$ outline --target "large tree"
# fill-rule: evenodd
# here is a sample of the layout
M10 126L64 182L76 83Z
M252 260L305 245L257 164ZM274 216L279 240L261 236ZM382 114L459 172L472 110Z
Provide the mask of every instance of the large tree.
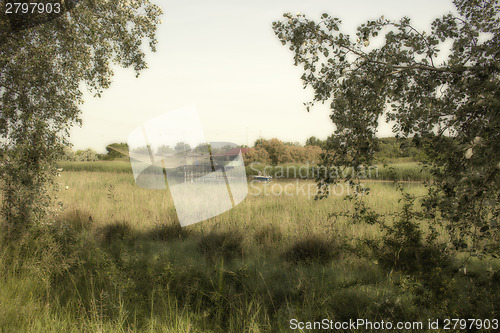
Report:
M324 156L324 165L348 165L354 167L371 162L376 145L376 131L379 121L384 118L395 123L393 130L397 135L412 138L415 143L424 147L431 158L435 180L424 203L428 209L429 216L436 214L445 221L453 236L456 247L465 246L465 237L475 244L484 236L498 244L498 225L500 185L499 169L500 165L500 94L499 85L500 63L500 30L499 5L497 0L454 0L458 15L448 14L434 20L427 31L418 31L407 16L395 22L382 17L359 26L354 37L340 31L341 20L324 13L320 20L314 21L301 14L284 14L285 20L273 23L273 28L283 45L287 45L294 54L295 65L303 65L304 73L302 77L304 85L312 87L315 93L313 101L307 104L308 108L316 102L329 102L331 107L331 118L337 129L327 143L330 153ZM336 180L326 178L325 185Z
M58 15L30 14L26 13L13 20L13 14L6 14L6 1L0 5L0 142L3 216L4 224L9 232L20 231L37 218L42 217L46 207L46 184L51 178L55 160L61 147L68 144L68 130L73 125L81 123L79 105L83 103L82 90L86 88L97 97L110 86L114 65L133 68L137 75L146 67L143 40L148 41L150 50L155 51L156 40L155 35L157 26L160 22L161 9L147 0L98 0L62 1L36 1L44 3L61 3L61 11Z

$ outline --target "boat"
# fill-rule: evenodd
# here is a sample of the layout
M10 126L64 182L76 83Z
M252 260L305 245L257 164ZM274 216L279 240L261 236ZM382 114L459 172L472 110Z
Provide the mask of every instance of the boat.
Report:
M265 181L268 182L272 180L272 176L256 175L254 177L253 175L253 180L261 181Z

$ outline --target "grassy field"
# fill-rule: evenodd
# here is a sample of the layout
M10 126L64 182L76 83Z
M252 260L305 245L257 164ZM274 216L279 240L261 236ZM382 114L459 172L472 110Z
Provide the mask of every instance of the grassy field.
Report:
M377 180L381 180L420 181L431 180L431 174L426 170L422 170L421 164L417 162L395 162L385 165L379 163L364 172L366 178ZM299 164L289 164L274 166L255 164L246 167L247 175L256 175L261 172L274 177L290 179L297 178L305 178L314 179L318 173L318 168L314 166ZM73 162L59 162L60 167L67 171L109 172L118 173L132 173L130 162L122 160L120 161ZM339 171L340 176L349 174L350 170Z
M16 245L3 249L0 255L0 267L7 267L0 272L0 332L21 331L64 332L279 332L290 331L290 320L307 321L363 319L374 321L422 321L425 326L430 318L498 318L499 294L493 291L498 287L499 263L492 259L469 259L464 267L464 254L450 254L445 249L448 240L445 231L438 228L440 249L424 247L417 258L409 259L409 266L393 266L394 249L384 246L381 227L365 223L353 223L349 216L332 217L332 213L354 212L354 205L344 197L353 190L339 185L326 200L314 201L314 182L310 180L282 180L269 183L250 183L248 197L236 208L203 222L183 228L179 228L170 192L163 190L145 190L136 186L132 175L121 162L99 162L86 164L72 163L64 166L55 194L63 209L56 208L54 219L39 226ZM403 205L400 194L392 184L368 183L372 193L365 198L366 205L379 214L393 213ZM417 196L426 193L423 184L403 184L406 191ZM419 224L424 235L428 233L427 221Z
M353 190L342 184L331 190L334 195L323 201L313 201L317 184L312 180L278 180L270 183L252 182L249 186L249 194L245 201L232 210L204 223L189 228L202 232L209 225L225 224L229 221L238 221L238 228L250 228L249 232L254 232L257 227L270 224L277 224L284 234L300 236L304 231L324 233L323 227L331 228L332 224L328 217L330 213L347 211L351 204L343 198L347 194L351 194ZM172 199L168 191L143 189L137 186L131 174L100 172L79 172L65 171L60 179L60 191L57 192L58 198L64 205L66 211L75 211L88 212L96 224L103 225L118 221L125 221L135 228L140 230L152 227L158 223L176 223L176 217ZM376 195L365 198L372 208L381 213L393 212L400 206L398 202L399 194L391 183L366 183ZM411 193L418 195L425 193L424 186L417 184L404 184ZM338 221L337 226L347 226L346 221ZM284 193L284 187L288 184L287 191L289 195ZM294 230L299 227L308 229Z

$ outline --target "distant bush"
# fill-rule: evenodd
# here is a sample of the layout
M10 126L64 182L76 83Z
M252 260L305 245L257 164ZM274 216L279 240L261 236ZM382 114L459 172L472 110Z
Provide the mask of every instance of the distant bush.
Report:
M297 143L283 142L275 138L269 139L271 140L261 139L257 140L254 149L245 155L245 162L248 164L257 162L274 165L286 163L304 163L308 162L313 164L319 161L322 148L318 146L309 145L304 147Z
M63 149L63 151L59 159L59 160L64 161L75 161L75 152L69 147L65 146Z
M107 154L102 157L103 160L111 160L118 159L126 157L126 155L122 152L128 152L128 144L126 143L112 143L106 147Z
M96 161L98 160L98 156L97 152L92 149L88 148L89 149L81 150L77 150L74 156L74 160L77 161L86 161L84 162L92 161Z
M259 163L270 164L271 160L267 150L262 147L255 147L255 148L251 150L247 153L244 156L244 160L247 165L254 163Z
M376 142L375 154L374 155L375 160L382 162L395 160L402 159L409 159L415 161L420 161L422 162L428 159L424 151L419 145L418 141L407 138L386 137L384 138L378 138Z

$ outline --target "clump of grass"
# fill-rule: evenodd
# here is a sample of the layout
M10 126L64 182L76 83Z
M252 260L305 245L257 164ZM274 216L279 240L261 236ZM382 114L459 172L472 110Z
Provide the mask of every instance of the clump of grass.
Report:
M91 214L87 211L82 210L78 209L74 209L66 212L57 219L56 224L59 225L63 224L69 226L77 232L81 232L85 230L90 230L93 225L93 219Z
M202 236L198 244L199 251L206 257L209 262L214 262L222 258L226 260L230 260L242 254L243 244L243 236L239 232L233 231L229 231L227 232L212 232L206 235Z
M99 231L99 235L103 242L109 244L115 241L122 241L131 240L133 237L133 231L131 227L127 222L122 221L118 221L101 227Z
M310 236L306 238L298 240L287 249L284 253L284 258L288 261L294 263L304 263L308 264L315 263L320 263L324 264L333 259L336 255L336 245L332 241L328 241L317 236Z
M257 243L263 246L270 247L274 246L280 242L283 238L282 234L277 226L273 225L266 225L255 231L254 238Z
M412 181L428 181L432 179L432 175L427 169L423 169L421 163L411 162L405 163L394 163L386 165L377 165L376 175L376 179L383 180L389 180Z
M167 241L177 239L184 239L188 237L189 233L186 228L182 228L179 223L161 223L156 225L151 229L147 231L145 237L148 239L158 241Z

